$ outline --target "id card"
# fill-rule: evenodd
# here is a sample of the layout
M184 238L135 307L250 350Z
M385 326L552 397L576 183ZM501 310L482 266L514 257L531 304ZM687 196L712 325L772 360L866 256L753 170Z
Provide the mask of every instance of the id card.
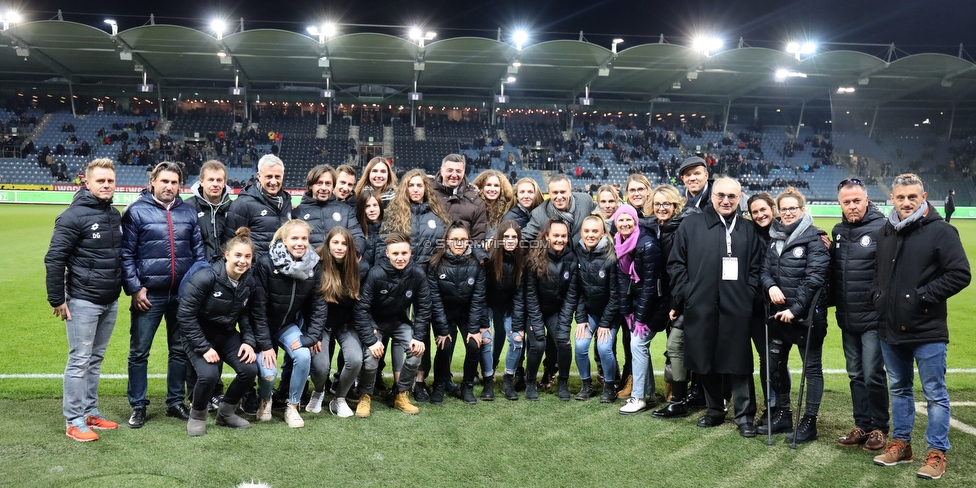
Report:
M738 278L738 265L736 257L722 257L722 280L731 281L736 281Z

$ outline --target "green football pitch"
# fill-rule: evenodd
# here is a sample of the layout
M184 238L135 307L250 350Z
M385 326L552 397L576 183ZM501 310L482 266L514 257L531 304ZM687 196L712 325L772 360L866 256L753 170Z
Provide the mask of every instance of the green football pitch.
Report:
M56 215L64 207L0 205L0 382L0 484L7 486L230 486L253 480L280 487L321 485L412 486L500 485L523 486L884 486L923 483L914 477L925 451L925 416L920 414L914 432L916 463L887 468L873 466L870 452L838 447L833 440L852 427L850 398L839 333L832 319L824 350L826 389L818 423L820 440L791 451L779 434L768 447L764 438L742 439L730 421L715 429L701 429L695 425L696 416L666 422L644 414L623 417L616 412L623 402L605 406L596 400L560 402L549 392L538 402L496 400L469 406L451 397L441 406L422 404L419 416L405 416L377 397L371 419L340 419L327 413L305 414L305 429L288 429L277 412L272 422L253 425L247 432L214 427L211 416L206 437L188 438L184 424L164 416L165 335L159 333L150 358L149 423L140 430L100 431L100 441L82 444L65 438L61 407L61 377L68 348L64 330L46 302L43 261ZM937 483L946 486L976 486L976 430L965 426L976 426L976 287L970 287L950 300L949 388L954 417L964 427L951 429L947 474ZM129 298L122 296L116 328L103 367L101 411L123 424L130 411L125 395L126 358L128 349ZM976 221L955 221L971 260L976 254ZM663 369L664 335L652 341L652 356L656 370ZM836 221L818 218L817 225L829 231ZM458 348L454 377L458 378L463 350ZM663 378L657 373L657 396L663 395ZM571 391L579 389L578 375L571 378ZM799 363L794 352L793 370L798 374Z

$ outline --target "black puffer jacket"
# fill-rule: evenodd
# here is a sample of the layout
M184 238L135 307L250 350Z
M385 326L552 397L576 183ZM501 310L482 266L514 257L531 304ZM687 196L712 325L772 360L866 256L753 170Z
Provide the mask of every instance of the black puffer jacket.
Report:
M447 335L450 330L448 324L457 324L463 332L465 326L468 333L477 334L483 326L488 327L485 303L486 287L485 270L470 252L457 257L448 251L436 268L429 267L427 272L431 287L436 289L440 297L447 322L441 330L437 330L439 325L435 314L435 334L441 336Z
M701 212L697 207L685 206L682 211L667 221L659 224L655 218L652 230L658 238L658 243L661 250L661 262L658 295L661 299L658 304L658 312L653 314L655 324L649 324L656 330L664 330L659 321L668 319L668 312L677 307L671 296L670 277L667 272L666 263L671 252L676 231L687 216Z
M817 307L814 319L816 326L825 328L828 296L826 290L822 291L817 304L811 304L815 294L826 286L826 278L830 260L830 253L820 237L826 233L812 224L804 230L794 229L792 234L801 233L794 236L792 241L785 245L778 255L776 251L777 239L773 237L766 252L760 276L764 295L768 300L770 287L777 286L786 298L786 306L797 320L805 318L811 305ZM779 217L773 221L771 234L785 229ZM770 315L784 308L779 305L770 305Z
M381 222L367 222L367 234L365 234L365 244L363 253L361 263L366 262L366 267L365 272L361 274L365 275L369 268L376 264L376 254L378 249L385 246L381 245L383 237L381 234Z
M887 218L870 203L863 218L853 223L844 218L833 229L832 259L832 292L836 306L836 317L838 326L846 332L859 334L878 328L878 314L874 307L871 292L871 285L876 269L877 231L885 225Z
M123 286L126 293L131 296L145 286L150 296L176 292L184 276L196 262L206 260L196 213L180 199L175 199L167 210L147 190L143 190L138 200L127 207L122 216L122 264L125 275Z
M514 302L515 296L520 287L517 286L515 280L515 258L513 253L505 251L502 252L502 275L500 279L496 279L494 268L494 262L490 261L486 263L486 303L488 308L510 311L514 308ZM524 282L524 272L522 277Z
M879 313L878 338L892 345L948 341L947 308L946 301L967 287L971 280L971 269L956 228L944 221L933 206L929 203L927 215L897 232L889 221L877 232L877 271L872 285L874 304Z
M528 223L531 217L531 211L527 210L518 203L516 203L506 214L501 221L510 220L514 220L518 225L520 229L523 229Z
M191 195L184 200L187 204L197 212L198 224L203 238L205 255L208 262L213 262L222 257L223 253L221 249L225 241L229 240L234 234L224 235L225 227L226 213L231 203L230 194L226 187L219 203L213 204L203 196L203 188L198 180L191 188Z
M238 286L234 287L228 277L225 266L227 262L221 257L209 267L203 268L191 276L183 289L177 314L184 347L201 356L212 348L214 342L224 342L226 338L238 332L235 326L239 325L242 343L248 344L257 350L255 336L248 314L255 288L252 271L245 272L238 281Z
M268 196L259 184L253 184L246 187L231 204L227 212L224 235L233 236L238 228L242 226L248 227L251 232L251 238L255 246L255 256L259 256L267 253L274 234L281 225L291 219L292 211L291 197L286 191L282 190L275 196Z
M637 282L632 281L630 274L621 269L618 276L620 299L620 312L622 316L633 314L635 320L650 326L658 327L654 330L663 330L660 323L652 323L654 315L662 299L659 295L658 290L665 262L657 238L652 234L642 229L635 248L632 252L634 268L641 280Z
M412 262L424 265L436 250L445 234L447 224L431 210L428 204L424 202L411 204L411 240ZM390 231L384 227L373 258L382 260L382 256L386 253L384 240Z
M380 328L396 327L404 323L412 325L414 331L413 338L421 342L428 336L428 325L433 314L440 317L439 322L445 323L442 307L438 298L431 289L424 268L412 261L402 270L395 269L388 259L380 259L379 264L371 268L365 279L361 284L360 297L354 308L355 324L364 348L368 348L376 342L374 332ZM413 318L407 314L413 305Z
M258 258L253 270L256 284L256 292L251 314L256 333L256 339L262 351L274 347L272 339L283 327L297 323L303 318L301 343L303 347L309 347L324 338L328 309L320 292L321 276L321 264L317 264L313 269L309 278L302 280L286 276L273 264L270 254L266 253ZM314 252L308 249L307 253Z
M113 208L110 201L99 200L85 187L75 193L71 205L57 217L50 245L44 259L46 271L46 285L49 304L54 308L63 304L69 296L101 305L111 304L120 296L123 276L122 267L122 237L121 218L118 210Z
M344 227L348 229L354 238L357 256L362 256L366 246L366 241L355 213L355 207L337 200L334 194L327 200L323 202L315 199L311 196L309 191L302 197L301 204L292 211L296 218L306 221L312 228L309 239L310 245L314 248L318 248L323 245L328 234L334 227Z
M544 319L558 314L558 325L565 327L571 326L578 302L579 265L576 256L568 244L561 253L547 250L548 264L547 277L541 278L528 269L523 276L524 292L516 295L512 326L514 332L523 332L527 327L537 331L542 330Z
M597 325L601 328L611 328L621 324L622 318L619 314L619 282L618 273L620 268L615 258L607 254L606 248L613 245L606 235L593 251L587 250L581 241L576 252L579 263L579 296L576 317L577 324L588 321L588 316L600 314L600 320Z
M340 330L355 330L354 315L354 308L357 301L349 298L342 298L336 303L325 302L328 308L326 328L334 333ZM359 262L360 284L364 281L370 268L363 265L363 260Z

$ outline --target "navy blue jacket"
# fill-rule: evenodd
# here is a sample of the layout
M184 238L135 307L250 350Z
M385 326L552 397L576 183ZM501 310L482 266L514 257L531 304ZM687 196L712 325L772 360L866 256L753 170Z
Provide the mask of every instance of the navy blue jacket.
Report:
M254 332L248 318L248 310L255 287L251 271L245 272L238 281L238 286L234 287L227 276L225 259L220 258L210 266L199 270L190 277L181 297L177 315L185 349L202 355L212 348L214 343L224 343L229 336L237 333L236 325L240 327L241 342L257 350Z
M291 195L281 189L277 196L268 196L259 184L253 184L246 187L231 204L227 212L224 234L229 237L235 235L236 229L243 226L249 228L251 232L251 238L255 247L255 258L269 251L270 245L275 232L286 222L291 219L292 211Z
M301 219L307 222L312 228L309 241L312 248L318 248L323 245L328 234L332 228L339 226L347 228L353 236L356 247L356 256L362 256L366 246L366 241L355 213L355 206L343 202L339 202L334 195L324 202L313 199L308 191L302 198L300 205L294 209L293 213L297 219Z
M150 295L176 293L185 274L196 261L205 261L204 247L196 212L179 198L174 199L169 209L164 208L146 188L141 194L139 199L126 208L122 216L122 264L124 272L124 291L129 296L145 287Z

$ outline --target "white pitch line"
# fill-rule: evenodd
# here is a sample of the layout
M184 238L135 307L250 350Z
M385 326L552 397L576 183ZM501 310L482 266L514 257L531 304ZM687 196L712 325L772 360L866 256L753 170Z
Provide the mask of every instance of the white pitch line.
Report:
M976 436L976 428L960 421L950 417L950 426L962 431L971 435ZM916 412L927 416L927 402L915 402ZM955 403L950 403L951 406L964 407L971 407L976 406L976 402L957 402Z

